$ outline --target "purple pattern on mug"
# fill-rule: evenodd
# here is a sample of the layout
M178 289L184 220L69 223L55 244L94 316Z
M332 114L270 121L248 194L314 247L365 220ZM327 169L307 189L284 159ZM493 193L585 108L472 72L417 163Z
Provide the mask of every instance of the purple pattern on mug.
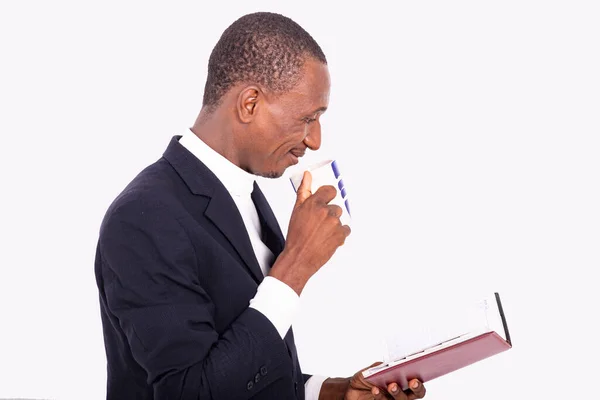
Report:
M340 177L340 173L336 162L334 159L331 164L332 169L336 178L338 178Z

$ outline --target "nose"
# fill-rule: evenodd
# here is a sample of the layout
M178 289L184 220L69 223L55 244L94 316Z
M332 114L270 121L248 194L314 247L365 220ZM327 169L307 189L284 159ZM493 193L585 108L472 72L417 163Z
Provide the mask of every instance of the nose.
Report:
M310 149L314 151L318 150L321 146L321 125L318 119L306 127L308 132L303 141L306 146Z

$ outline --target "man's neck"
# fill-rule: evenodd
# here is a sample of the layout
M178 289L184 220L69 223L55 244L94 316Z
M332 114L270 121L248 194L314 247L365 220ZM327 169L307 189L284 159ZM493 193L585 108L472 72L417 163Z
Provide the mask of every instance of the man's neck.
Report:
M209 114L203 108L196 121L190 130L211 148L234 164L240 166L237 147L235 141L235 136L227 118L222 115L220 109L215 110Z

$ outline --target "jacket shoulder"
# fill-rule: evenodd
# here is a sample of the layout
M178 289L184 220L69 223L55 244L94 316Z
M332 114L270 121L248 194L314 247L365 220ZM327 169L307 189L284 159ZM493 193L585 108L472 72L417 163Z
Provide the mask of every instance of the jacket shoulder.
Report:
M163 209L176 209L176 205L179 203L178 194L185 190L185 186L179 176L165 159L161 158L141 171L116 197L108 207L103 219L101 226L101 232L107 221L113 218L117 215L134 215L138 213L153 212Z

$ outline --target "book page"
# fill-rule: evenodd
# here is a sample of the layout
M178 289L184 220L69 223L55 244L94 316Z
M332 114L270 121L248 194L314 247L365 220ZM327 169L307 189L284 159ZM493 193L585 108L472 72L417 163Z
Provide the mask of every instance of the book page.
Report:
M482 329L478 331L473 331L443 342L439 344L427 348L422 351L394 360L376 366L363 371L363 376L366 378L381 371L410 361L410 360L418 358L465 341L485 333Z
M445 299L438 304L422 307L418 312L412 313L410 319L400 320L393 324L387 325L384 337L384 362L387 363L398 360L463 335L475 332L484 332L498 329L499 314L494 294L474 301L472 300ZM503 332L497 332L503 336Z

